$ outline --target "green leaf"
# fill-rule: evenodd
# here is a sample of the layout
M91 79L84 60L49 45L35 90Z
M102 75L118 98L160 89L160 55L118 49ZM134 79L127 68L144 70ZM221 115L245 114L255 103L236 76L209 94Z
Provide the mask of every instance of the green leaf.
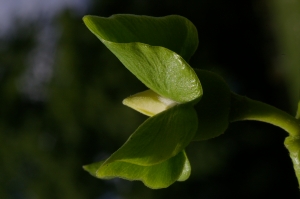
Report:
M289 136L286 138L285 139L284 144L287 149L288 149L291 160L292 159L294 170L296 174L297 180L298 178L298 182L300 185L300 163L299 165L300 159L300 139L299 137Z
M185 148L193 138L197 129L197 116L193 107L189 104L179 104L148 119L131 135L124 145L108 158L103 165L117 161L121 161L144 166L148 166L160 163L174 156Z
M196 135L194 139L196 141L205 140L216 137L224 133L227 128L229 123L230 101L230 89L224 81L220 76L211 72L202 70L195 70L201 82L203 89L203 95L200 102L194 106L198 115L198 129Z
M191 166L189 161L185 153L185 151L183 151L185 156L185 161L181 174L177 180L178 181L184 181L188 179L191 173Z
M107 41L117 43L128 43L137 42L151 45L152 46L161 46L175 52L188 61L198 47L198 35L196 27L187 19L181 16L173 15L162 17L141 16L126 14L118 14L107 18L95 16L85 16L83 19L88 28L102 41Z
M92 16L88 16L84 17L84 21L88 28L104 43L133 74L149 88L162 96L181 103L189 102L195 100L199 100L202 94L202 90L200 82L194 71L180 55L189 58L194 50L188 50L191 42L195 37L190 37L188 33L186 37L178 37L178 41L173 39L176 36L169 36L177 34L182 35L180 28L182 23L189 24L186 19L178 16L174 16L162 18L157 18L141 16L127 15L118 15L110 18L104 18ZM188 25L184 31L190 33L189 29L193 29ZM189 56L186 55L188 51Z
M101 162L96 162L88 165L84 165L83 168L85 170L89 172L92 176L97 177L96 173L97 171L105 161L99 161Z
M176 181L180 179L182 182L182 179L185 180L189 177L190 173L190 165L184 151L182 151L175 156L161 163L151 166L142 166L120 161L115 162L102 166L104 161L94 163L83 167L87 171L92 175L102 179L110 179L116 177L118 177L129 180L140 180L147 186L153 189L164 188L168 187Z

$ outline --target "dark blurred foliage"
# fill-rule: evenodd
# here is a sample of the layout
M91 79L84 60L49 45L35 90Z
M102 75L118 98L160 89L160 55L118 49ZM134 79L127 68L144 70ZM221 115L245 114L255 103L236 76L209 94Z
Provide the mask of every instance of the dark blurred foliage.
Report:
M186 182L178 182L166 189L152 190L146 187L140 182L131 182L119 179L105 181L94 178L82 169L82 165L106 158L123 144L128 136L147 118L121 104L122 99L145 88L104 46L82 23L82 15L90 14L107 17L113 14L126 13L155 16L174 14L185 16L196 25L199 35L199 47L190 63L192 67L210 70L222 75L234 92L268 103L293 114L295 105L290 103L289 87L298 87L298 85L289 85L286 80L294 77L288 76L276 67L276 60L289 57L287 46L282 45L277 33L276 23L280 23L276 17L276 6L270 1L248 0L243 1L199 0L97 0L90 2L89 8L81 15L69 9L59 12L51 21L25 24L17 23L9 35L0 38L0 198L14 199L59 198L137 199L180 198L192 199L201 198L288 198L299 198L299 192L291 161L283 144L286 133L276 127L256 122L243 122L231 124L225 134L212 140L192 143L186 150L192 166L192 175ZM42 29L46 31L48 36L43 47L38 37ZM45 24L53 28L47 29Z

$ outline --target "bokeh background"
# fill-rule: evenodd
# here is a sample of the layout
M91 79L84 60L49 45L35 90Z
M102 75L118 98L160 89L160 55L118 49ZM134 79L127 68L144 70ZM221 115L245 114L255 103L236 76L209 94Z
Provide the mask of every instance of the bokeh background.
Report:
M113 14L127 13L140 15L161 16L176 14L184 16L191 20L199 31L199 48L190 61L192 67L210 70L222 75L233 91L270 104L286 111L294 116L300 93L300 1L293 0L138 0L0 0L0 198L7 199L142 199L179 198L191 199L242 198L299 198L298 186L288 153L283 144L287 133L271 125L255 122L241 122L231 124L225 134L217 138L207 141L191 143L186 150L192 166L192 176L185 182L178 182L166 189L152 190L146 187L140 182L133 182L117 179L104 181L94 178L82 169L83 165L106 158L123 144L128 137L146 117L122 105L121 101L128 96L146 89L83 24L82 17L89 14L107 17Z

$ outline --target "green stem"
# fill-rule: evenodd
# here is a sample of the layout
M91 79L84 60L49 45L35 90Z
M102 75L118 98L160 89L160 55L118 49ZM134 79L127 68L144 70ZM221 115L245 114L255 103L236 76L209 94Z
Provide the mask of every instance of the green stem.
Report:
M230 122L240 121L245 120L252 120L264 122L277 126L283 129L290 134L286 139L284 143L290 154L293 164L296 175L300 186L300 123L299 116L300 106L300 102L299 102L297 114L295 118L285 112L267 104L257 101L232 93L231 99L231 103Z
M297 119L285 112L270 105L257 101L232 93L231 102L230 122L240 121L245 120L252 120L264 122L277 126L283 129L288 132L290 136L300 138L300 123Z

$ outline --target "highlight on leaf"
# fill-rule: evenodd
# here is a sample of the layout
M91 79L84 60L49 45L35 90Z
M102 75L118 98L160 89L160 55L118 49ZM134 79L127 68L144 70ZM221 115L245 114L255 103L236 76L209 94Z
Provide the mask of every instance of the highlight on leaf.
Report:
M185 103L195 100L199 100L202 95L202 89L201 84L196 74L187 62L190 56L194 53L198 43L197 32L193 25L187 19L177 16L171 16L155 18L156 17L147 17L143 16L139 18L134 15L118 15L110 18L106 18L91 16L84 17L84 21L88 28L99 38L101 42L107 46L125 66L132 73L149 88L163 97L168 98L180 103ZM177 30L175 35L173 32ZM178 34L180 36L173 36Z

